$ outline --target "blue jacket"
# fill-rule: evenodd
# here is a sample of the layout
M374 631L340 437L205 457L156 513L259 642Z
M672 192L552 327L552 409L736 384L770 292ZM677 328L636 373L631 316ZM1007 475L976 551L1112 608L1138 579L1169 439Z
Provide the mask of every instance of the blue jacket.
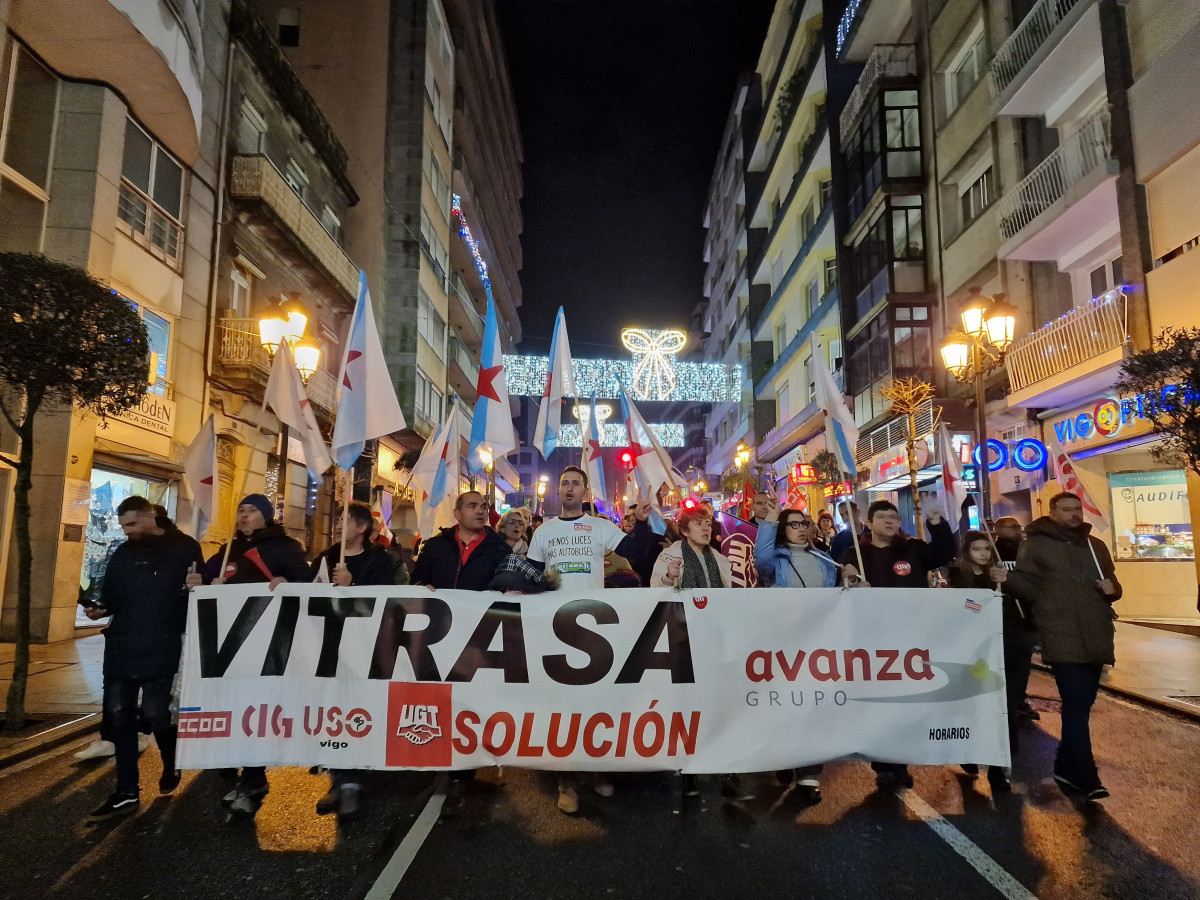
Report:
M759 524L755 545L755 563L761 578L765 576L770 585L777 587L798 587L796 575L791 564L791 554L787 546L776 546L777 523L764 521ZM840 567L825 553L810 547L807 551L820 562L823 575L822 585L808 585L808 587L835 587Z

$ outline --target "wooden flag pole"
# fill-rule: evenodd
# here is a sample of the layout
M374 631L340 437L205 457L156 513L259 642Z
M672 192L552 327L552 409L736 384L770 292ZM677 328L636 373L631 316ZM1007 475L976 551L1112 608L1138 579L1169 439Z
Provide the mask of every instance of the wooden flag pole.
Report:
M342 538L340 542L340 556L339 565L344 566L346 557L346 540L349 514L348 510L351 499L353 480L353 468L345 469L346 475L341 519L342 531Z
M225 549L218 577L225 578L225 571L229 561L233 541L237 535L237 508L235 505L234 512L234 523L229 538L226 543ZM240 497L243 493L247 483L250 466L253 454L253 449L251 449L250 456L247 460L246 467L243 472L239 490L234 497Z
M865 568L862 557L859 536L859 527L854 515L854 506L853 493L851 493L850 499L847 503L847 507L849 511L850 526L858 567L859 576L861 580L866 581ZM844 471L841 473L847 477L847 483L849 483L849 473Z

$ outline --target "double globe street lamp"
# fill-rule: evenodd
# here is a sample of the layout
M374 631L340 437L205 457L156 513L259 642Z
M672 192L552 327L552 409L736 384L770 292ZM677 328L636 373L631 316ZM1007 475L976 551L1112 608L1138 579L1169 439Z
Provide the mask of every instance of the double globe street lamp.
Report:
M286 341L292 350L294 361L306 386L318 367L320 356L320 349L314 342L303 340L307 319L303 306L297 300L289 299L280 303L278 307L259 320L260 343L272 361L281 341Z
M978 288L970 288L971 295L961 311L962 331L949 334L941 347L942 358L948 371L960 384L975 384L978 439L976 477L981 499L981 526L990 527L991 514L987 440L985 380L988 375L1003 365L1005 356L1013 344L1017 309L1003 299L1003 293L990 297L980 294Z

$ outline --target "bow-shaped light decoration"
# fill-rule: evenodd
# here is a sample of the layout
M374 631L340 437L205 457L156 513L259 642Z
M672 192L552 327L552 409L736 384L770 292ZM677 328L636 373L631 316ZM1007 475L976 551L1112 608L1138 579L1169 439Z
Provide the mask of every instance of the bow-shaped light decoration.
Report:
M686 343L686 333L675 330L648 330L629 328L622 331L621 335L624 346L633 353L634 367L631 386L638 399L657 401L669 400L675 390L676 384L675 361L674 356L682 350Z

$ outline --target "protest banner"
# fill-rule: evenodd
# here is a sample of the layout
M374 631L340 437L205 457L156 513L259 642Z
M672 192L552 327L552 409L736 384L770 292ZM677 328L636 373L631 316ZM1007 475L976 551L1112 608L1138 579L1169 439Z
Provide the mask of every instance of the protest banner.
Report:
M564 591L527 595L389 587L340 588L315 584L284 584L273 593L258 585L209 587L192 592L184 652L178 760L182 768L322 764L330 767L460 769L499 764L540 769L618 771L753 772L775 770L854 755L892 762L1009 764L1002 663L1000 595L985 590L829 589Z

